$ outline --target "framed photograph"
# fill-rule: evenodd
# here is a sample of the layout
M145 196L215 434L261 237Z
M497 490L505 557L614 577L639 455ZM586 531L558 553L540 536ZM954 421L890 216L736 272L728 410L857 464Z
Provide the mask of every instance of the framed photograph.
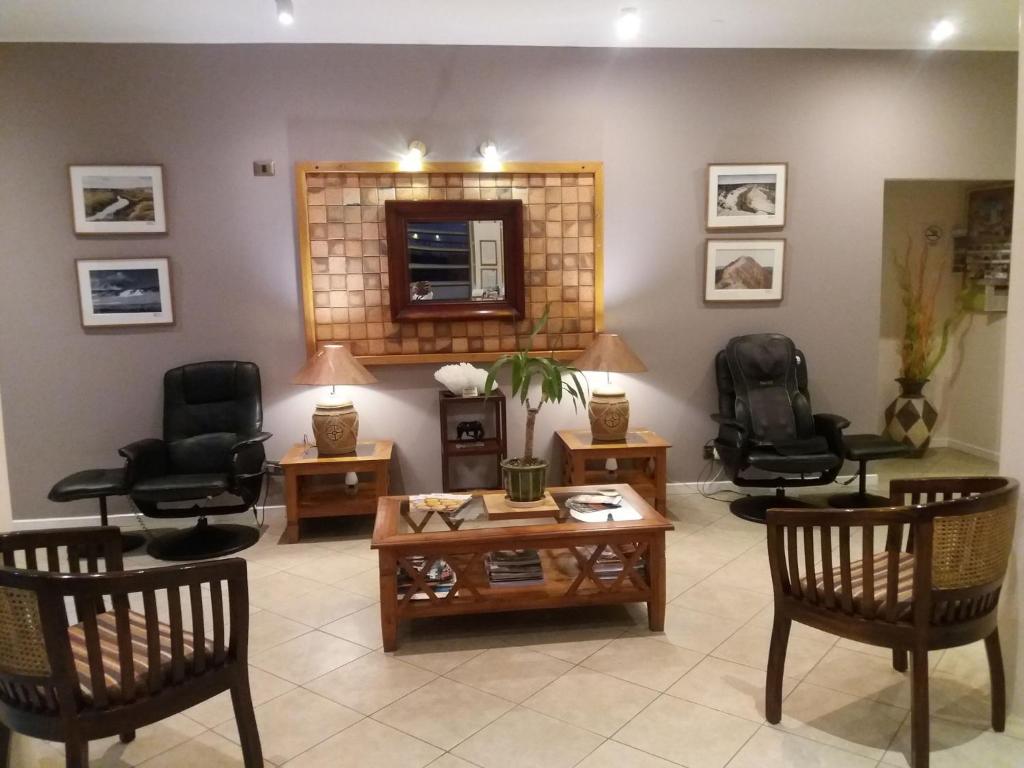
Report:
M162 166L90 166L74 165L69 167L75 233L84 235L117 234L163 234L167 232L163 189Z
M782 228L785 223L787 172L787 163L765 164L712 164L708 166L707 218L706 226L709 230Z
M707 240L705 271L705 302L722 302L780 301L783 295L785 239L760 239L756 240Z
M174 323L168 258L154 258L108 259L81 259L76 261L82 325L88 327L155 325Z

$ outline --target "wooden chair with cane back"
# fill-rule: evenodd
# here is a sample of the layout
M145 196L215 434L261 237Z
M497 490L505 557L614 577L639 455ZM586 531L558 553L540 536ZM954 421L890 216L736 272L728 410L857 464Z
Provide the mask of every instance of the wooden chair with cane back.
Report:
M11 732L64 743L68 768L86 768L89 741L118 734L124 743L134 739L135 729L165 718L228 689L231 693L246 768L263 767L262 754L250 696L247 661L248 597L245 560L230 559L123 572L120 534L115 526L0 534L0 768L8 766Z
M863 643L892 648L894 668L906 672L908 652L911 660L911 768L927 768L929 760L928 652L985 640L991 683L991 719L994 730L1004 731L1006 714L1005 681L997 624L998 601L1011 550L1019 487L1015 480L999 477L896 479L890 483L891 507L867 509L773 509L767 513L767 536L775 609L767 676L766 717L771 724L780 722L783 677L786 649L792 620Z

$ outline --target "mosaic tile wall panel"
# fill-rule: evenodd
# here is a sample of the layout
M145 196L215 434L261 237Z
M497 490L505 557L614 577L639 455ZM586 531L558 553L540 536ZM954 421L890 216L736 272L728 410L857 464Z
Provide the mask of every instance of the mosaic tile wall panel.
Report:
M591 342L598 316L595 291L599 290L595 204L595 173L542 174L512 173L387 173L306 172L306 200L316 345L336 340L348 344L355 355L365 357L451 354L453 360L472 353L500 353L516 349L516 333L527 333L549 304L550 319L545 332L536 336L534 348L542 350L579 350ZM388 200L463 200L520 199L524 207L524 259L527 318L519 322L491 320L486 321L393 323L390 318L384 204Z

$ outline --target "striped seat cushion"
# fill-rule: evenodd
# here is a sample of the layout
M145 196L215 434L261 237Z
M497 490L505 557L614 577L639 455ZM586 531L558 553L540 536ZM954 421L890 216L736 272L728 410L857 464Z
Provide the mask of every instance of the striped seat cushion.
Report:
M911 616L914 569L914 555L906 553L898 553L897 590L895 620L906 620ZM882 618L886 618L884 614L888 591L888 551L875 554L872 562L873 578L873 599L875 611ZM851 598L857 612L862 613L862 605L864 597L864 561L851 562ZM843 603L844 591L841 568L835 568L832 575L837 605L840 609ZM817 584L819 600L823 595L822 580L819 573ZM805 593L808 587L806 580L801 580Z
M116 619L114 613L100 613L96 617L104 675L108 697L113 701L121 700L122 676L118 650ZM128 611L129 625L132 642L132 651L136 689L139 694L148 687L149 657L145 615L136 612ZM90 701L94 698L84 624L80 623L68 628L70 644L82 693L85 699ZM164 682L169 681L171 670L171 627L161 621L158 625L161 666L161 677ZM185 631L183 635L183 648L186 665L193 660L194 638L192 633ZM213 654L212 641L206 640L207 655Z

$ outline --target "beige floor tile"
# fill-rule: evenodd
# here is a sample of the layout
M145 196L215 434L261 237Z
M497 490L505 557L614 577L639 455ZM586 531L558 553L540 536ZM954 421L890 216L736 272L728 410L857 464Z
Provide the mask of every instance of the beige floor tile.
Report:
M744 746L737 755L729 764L729 768L873 768L877 762L839 749L763 726Z
M146 762L143 768L181 768L186 765L195 768L236 768L242 764L242 752L239 745L211 731L207 731L195 738L171 749ZM265 766L272 766L270 762L265 762Z
M304 684L369 652L367 648L317 630L306 634L254 655L250 659L250 664L297 684Z
M512 647L488 650L447 673L448 678L515 702L521 702L571 669L573 665L548 655L525 649Z
M422 741L370 719L365 719L333 736L287 763L287 768L422 768L442 754L441 750Z
M723 642L742 626L742 622L738 620L725 619L708 614L690 610L674 605L667 605L664 632L654 634L645 628L634 630L634 634L659 638L663 641L701 653L709 653Z
M262 611L250 617L249 632L249 652L250 658L260 652L307 633L311 631L309 626L294 621L269 611Z
M403 638L399 649L393 653L394 657L436 673L443 674L468 661L494 645L473 637L455 637L433 638L419 634Z
M444 678L438 678L373 715L375 719L443 749L448 750L505 713L514 705L510 702L476 689Z
M250 603L258 607L277 612L278 607L286 607L296 598L309 593L321 590L323 585L319 582L290 573L286 571L281 571L249 582L249 591Z
M573 664L579 663L584 659L603 648L615 639L622 636L629 625L623 621L600 626L572 626L561 624L553 626L512 633L502 640L505 645L533 650Z
M122 744L116 736L90 742L90 765L102 768L117 766L136 766L197 736L204 731L203 727L183 715L179 714L137 730L136 740L128 744Z
M731 561L710 575L705 583L709 585L741 588L750 591L755 591L770 596L774 594L767 559L759 557L753 558L741 557Z
M484 768L571 768L600 745L603 739L595 734L527 709L516 708L478 732L454 749L454 753Z
M577 667L553 682L523 702L525 707L604 736L610 736L656 698L658 692L591 670Z
M306 688L366 715L371 714L435 679L437 675L384 654L379 651L361 657L329 673L306 684Z
M338 619L321 627L323 631L371 649L380 649L383 645L379 604L373 603L366 607Z
M314 628L318 628L373 605L374 601L370 598L331 587L324 586L315 591L295 597L284 603L278 605L272 610L277 614Z
M372 569L376 576L377 570L374 563L348 553L333 552L329 555L292 565L285 570L290 573L325 584L334 584Z
M254 709L265 760L280 765L363 718L361 714L302 688L296 688ZM240 741L233 721L221 725L213 730L236 744Z
M428 768L478 768L471 763L450 753L445 753L435 761L429 764Z
M628 636L614 640L581 663L584 667L605 673L623 680L661 691L665 690L700 661L703 657L699 653L667 643L655 638Z
M9 768L65 768L66 764L62 746L59 744L29 737L14 733L12 736L9 760Z
M759 724L764 723L765 672L735 663L707 657L667 690L668 694L724 712L751 720ZM786 677L783 682L783 696L795 687L797 680Z
M1024 763L1024 742L1005 735L948 721L932 716L930 720L930 768L1020 768ZM900 729L892 746L882 758L882 764L904 767L909 766L910 724L909 718Z
M748 623L717 647L711 654L717 658L723 659L759 669L766 669L769 655L771 631L770 627L756 623ZM802 678L828 653L835 641L833 636L826 643L818 640L809 640L792 632L787 647L785 670L787 677Z
M667 695L662 695L616 734L615 740L654 755L691 768L722 768L754 733L759 726L749 721Z
M370 569L337 582L333 585L344 590L368 597L376 601L380 600L380 590L379 571L376 569Z
M720 586L716 588L701 582L674 599L671 604L720 617L745 621L749 620L767 605L772 604L772 598L763 593L732 587Z
M606 741L579 764L576 768L678 768L677 764L672 763L615 741Z
M891 660L833 647L805 677L807 683L847 693L858 697L869 698L904 708L910 708L910 688L909 677L892 669Z
M778 727L788 732L876 760L880 760L902 724L909 714L907 710L869 699L859 698L803 682L783 700L782 719Z
M226 691L184 711L184 714L207 728L212 728L234 717L233 707L230 692ZM249 673L250 689L254 706L258 706L294 688L295 684L255 667L250 666Z

